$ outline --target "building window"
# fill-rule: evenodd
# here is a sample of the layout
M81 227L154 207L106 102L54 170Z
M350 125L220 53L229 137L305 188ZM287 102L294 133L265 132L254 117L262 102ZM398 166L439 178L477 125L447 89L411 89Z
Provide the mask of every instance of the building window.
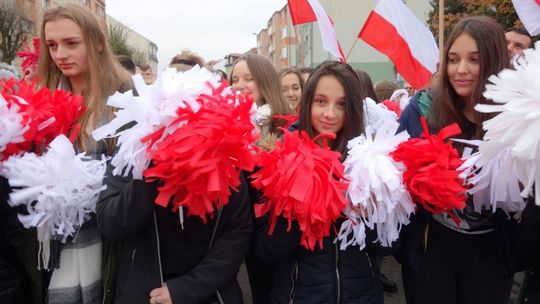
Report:
M309 42L309 35L307 35L305 36L304 49L304 54L306 54L307 55L309 47L310 47Z
M88 5L88 0L81 0L81 3L85 4L83 5Z
M281 37L284 38L288 37L288 28L286 25L282 30Z
M283 59L287 58L287 48L285 47L284 46L281 50L281 59Z

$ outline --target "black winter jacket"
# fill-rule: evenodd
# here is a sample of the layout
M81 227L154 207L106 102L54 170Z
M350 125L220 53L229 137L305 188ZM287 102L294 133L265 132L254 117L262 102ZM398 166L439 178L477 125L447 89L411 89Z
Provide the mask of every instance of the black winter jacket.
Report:
M23 268L18 259L17 254L17 250L20 245L20 236L24 231L22 224L18 221L17 216L16 209L9 206L7 201L11 190L7 180L0 175L0 303L13 304L17 303L30 302L27 297L27 283Z
M270 303L281 304L287 303L348 304L368 304L383 303L383 292L375 270L366 250L360 251L357 246L351 246L343 251L339 249L339 245L332 243L335 237L334 233L324 239L323 249L317 247L312 251L300 246L301 233L297 223L293 222L291 231L287 232L288 222L283 218L279 218L274 233L269 237L268 232L268 221L266 216L257 220L256 228L255 249L258 256L265 261L275 264L274 282L272 288Z
M521 221L519 224L519 243L520 255L525 266L530 269L527 272L527 277L521 292L523 297L524 303L540 303L540 206L535 206L535 198L531 196L528 200L527 206L522 215Z
M121 241L115 303L127 303L131 304L148 303L150 290L161 287L161 279L158 255L159 247L164 280L169 290L173 303L242 303L242 294L236 279L236 275L250 244L252 225L247 189L243 179L239 191L230 196L229 203L221 209L205 224L197 217L188 216L185 211L183 229L180 224L178 212L173 213L170 209L158 206L154 203L157 193L157 184L116 176L108 176L105 180L107 188L101 195L96 208L98 225L103 234L114 240ZM213 238L211 247L209 241Z

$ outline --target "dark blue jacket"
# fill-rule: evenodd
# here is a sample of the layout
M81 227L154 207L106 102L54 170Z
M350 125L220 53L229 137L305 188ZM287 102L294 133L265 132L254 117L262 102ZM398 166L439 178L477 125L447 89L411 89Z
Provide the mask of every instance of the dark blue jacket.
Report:
M416 212L411 218L411 223L403 227L400 234L400 245L395 255L396 259L401 263L406 264L414 269L418 269L423 255L422 242L428 223L431 219L431 214L426 211L418 204ZM498 241L498 254L500 262L508 274L512 274L523 269L517 254L517 222L512 219L508 219L506 215L502 210L498 209L493 216L493 225L496 237ZM399 120L400 124L398 132L407 130L412 138L421 136L422 128L420 121L420 117L426 115L430 102L429 94L425 91L420 91L411 99L410 103L402 113Z
M302 303L333 304L337 303L350 304L383 304L383 293L375 270L366 250L360 251L357 246L352 246L343 251L339 249L339 245L332 243L335 237L334 233L324 239L323 249L317 247L313 251L306 249L300 245L300 239L301 233L297 223L293 222L291 230L287 232L288 223L285 219L279 218L273 235L268 236L268 221L267 216L256 220L255 252L261 259L275 265L274 280L271 293L270 303L280 304L289 303ZM340 223L337 223L334 228L338 228Z

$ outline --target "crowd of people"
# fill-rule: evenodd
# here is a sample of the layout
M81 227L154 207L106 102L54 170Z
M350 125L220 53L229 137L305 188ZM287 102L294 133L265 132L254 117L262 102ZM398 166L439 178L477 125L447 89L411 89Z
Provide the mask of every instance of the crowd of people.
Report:
M280 216L268 235L271 223L269 215L255 217L255 211L264 201L261 191L251 187L249 171L243 174L227 205L219 207L206 222L192 215L179 222L178 213L154 204L160 184L113 173L110 164L104 182L106 189L101 193L94 214L65 245L53 239L50 260L38 261L37 229L24 229L16 215L25 211L9 206L10 183L0 176L0 303L142 303L159 304L182 303L243 303L242 292L237 280L238 271L244 260L248 273L253 303L384 303L384 291L395 291L397 286L381 273L381 256L394 255L401 264L406 302L410 304L508 304L515 272L528 270L527 283L522 292L522 303L540 303L540 276L534 273L539 260L540 208L530 196L520 222L498 210L475 210L470 196L464 209L453 211L459 222L443 214L432 214L418 205L408 224L401 229L399 240L389 248L376 243L377 234L368 230L365 249L350 245L343 251L335 240L343 218L337 219L320 246L310 250L301 245L301 226ZM405 130L413 137L420 137L423 131L420 118L425 117L434 134L453 122L462 129L461 139L482 139L482 123L494 116L475 111L475 105L493 103L482 94L490 76L510 68L525 49L533 47L533 38L522 29L510 29L505 33L501 26L486 16L463 18L455 25L446 41L438 71L429 87L416 90L410 85L384 80L373 85L368 73L337 61L326 61L311 69L285 68L278 73L268 60L256 54L242 55L233 65L229 76L217 70L222 82L230 84L233 90L250 95L255 102L259 116L255 123L260 134L259 145L268 150L275 144L264 139L274 136L279 140L285 129L303 131L312 139L325 132L335 135L328 148L341 153L344 162L350 140L366 133L365 99L370 98L395 114L399 121L399 131ZM114 139L94 140L90 133L114 118L114 109L105 105L109 96L134 89L130 75L140 74L148 86L156 80L151 66L136 67L128 57L113 55L101 26L94 15L84 5L63 4L45 9L41 26L38 68L34 78L38 85L52 90L60 88L82 96L87 109L79 121L81 128L74 145L76 150L97 159L116 152ZM171 59L169 67L184 72L196 66L206 67L205 61L195 53L184 51ZM2 68L1 78L13 78L17 72ZM453 146L462 153L468 144L454 141ZM284 117L298 117L291 126Z

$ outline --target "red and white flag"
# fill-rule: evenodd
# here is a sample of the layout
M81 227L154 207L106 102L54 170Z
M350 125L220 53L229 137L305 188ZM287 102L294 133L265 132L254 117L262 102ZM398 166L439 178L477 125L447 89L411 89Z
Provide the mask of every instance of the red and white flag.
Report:
M401 0L378 0L366 21L358 36L371 46L388 56L394 64L397 70L404 78L409 83L416 89L420 89L428 85L436 68L439 58L439 51L433 35L426 25L419 20L406 6Z
M288 0L289 8L293 25L297 25L312 22L317 22L321 33L321 37L324 49L334 56L339 58L342 62L346 61L335 31L332 20L330 18L326 13L323 8L317 0Z
M515 9L520 19L525 27L529 33L533 36L540 34L540 0L512 0Z

